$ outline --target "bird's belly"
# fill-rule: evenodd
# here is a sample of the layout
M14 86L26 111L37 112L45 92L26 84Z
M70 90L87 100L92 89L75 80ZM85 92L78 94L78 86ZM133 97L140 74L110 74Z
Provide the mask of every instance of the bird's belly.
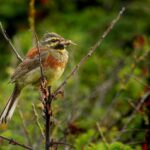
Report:
M53 83L54 82L60 78L64 71L64 68L59 67L55 69L49 69L44 71L44 74L48 82L48 85L52 85Z
M54 69L52 68L43 69L44 78L45 77L46 77L48 84L48 85L52 85L53 83L54 82L59 79L63 72L64 72L64 68L60 68L60 67ZM20 80L24 82L22 84L26 85L27 84L39 84L40 82L41 74L40 67L37 68L24 75L23 79Z

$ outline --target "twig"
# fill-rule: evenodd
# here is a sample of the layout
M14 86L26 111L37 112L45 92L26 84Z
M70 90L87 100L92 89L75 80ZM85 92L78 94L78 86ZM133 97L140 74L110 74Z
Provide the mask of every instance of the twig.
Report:
M102 139L106 146L108 150L109 150L109 146L108 142L107 142L105 137L103 133L99 124L97 123L96 122L97 127Z
M40 130L41 134L44 140L45 136L43 130L39 121L38 114L35 108L35 106L32 102L32 106L33 110L36 120L37 125Z
M53 146L49 144L51 143L50 140L51 142L50 135L50 127L52 123L50 120L51 118L52 113L51 106L52 99L53 99L51 95L51 87L48 87L48 93L49 93L48 97L45 98L44 110L45 112L45 135L46 141L45 146L45 150L49 150L50 149L48 148Z
M29 20L31 32L32 30L34 34L35 28L35 11L36 13L35 9L34 4L35 6L35 0L30 0L29 7Z
M131 145L144 144L146 142L144 141L134 141L130 142L124 144ZM148 150L148 149L147 148L147 150Z
M38 48L39 59L40 69L42 82L44 80L44 76L43 71L41 59L41 54L38 41L38 37L35 31L34 33L36 45L37 50Z
M9 142L9 144L13 145L17 145L28 150L33 150L33 149L23 144L21 144L18 142L12 139L7 138L2 136L0 136L0 138L4 140Z
M50 138L50 128L51 124L52 124L50 120L52 118L50 118L52 114L51 105L51 103L53 99L51 92L51 87L47 87L47 83L46 85L47 82L45 77L44 77L42 65L41 60L41 55L38 43L38 38L36 34L36 32L34 32L36 42L36 46L38 50L39 56L40 71L41 73L41 86L42 98L42 102L44 107L44 111L45 127L45 150L49 150L50 145L49 144L51 139Z
M101 125L104 121L106 117L112 110L116 104L118 98L121 96L123 89L120 89L115 95L113 99L112 100L111 104L110 104L105 112L105 113L102 117L100 121L100 123ZM133 68L131 68L130 73L129 72L128 76L125 77L124 85L125 83L126 85L129 81L132 75L133 74L137 64L137 62L135 62L135 67Z
M126 129L122 130L121 132L125 133L130 132L138 132L149 131L149 129L140 129L136 128L138 129L134 128L130 128L132 129ZM117 131L112 131L115 132L119 133L119 132L121 131L116 130Z
M129 99L125 99L130 106L135 110L137 109L137 106L130 100L132 99L127 98ZM137 112L139 111L138 109Z
M149 89L150 89L150 85L147 85L149 84L142 82L144 81L140 81L142 80L138 78L140 77L135 76L137 75L132 74L131 77L133 79L139 83L140 84L148 88ZM125 74L128 75L129 77L129 74Z
M19 54L13 45L11 41L6 33L6 32L3 27L1 21L0 24L1 30L3 35L10 45L12 47L13 51L18 59L20 60L18 61L23 61L23 59Z
M54 95L58 95L57 94L61 89L62 87L66 85L67 81L74 75L82 64L90 57L101 44L107 35L108 35L115 25L117 23L124 12L125 11L125 7L122 7L122 8L119 12L116 18L112 21L108 27L104 32L96 44L92 47L90 49L88 52L80 61L72 70L70 73L63 82L59 85L57 89L55 90Z
M105 120L106 117L107 119L107 117L115 106L118 98L120 97L122 93L122 89L118 91L117 91L112 99L112 102L109 104L107 109L104 114L101 118L99 122L100 125L102 125Z
M134 118L136 113L141 107L145 101L148 96L150 95L150 92L147 92L143 97L143 99L142 97L139 103L138 103L132 114L126 123L123 127L118 135L114 140L115 141L120 139L121 135L122 135L124 130L126 129L128 125Z
M27 138L28 143L31 147L32 144L30 138L29 133L26 127L27 127L25 123L25 121L21 110L19 108L19 114L22 121L24 132Z

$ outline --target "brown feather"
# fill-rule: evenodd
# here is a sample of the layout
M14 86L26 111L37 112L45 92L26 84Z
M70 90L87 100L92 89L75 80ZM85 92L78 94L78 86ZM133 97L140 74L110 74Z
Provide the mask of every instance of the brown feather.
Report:
M38 55L39 53L39 51L40 49L40 52L48 50L46 47L44 48L39 47L39 49L39 50L38 50L35 46L34 48L30 49L26 55L26 57L31 59Z
M49 67L55 69L59 67L60 67L64 68L66 64L66 62L60 61L51 55L49 55L45 61L43 63L43 67Z
M14 88L13 92L8 101L5 107L0 116L0 124L4 122L5 123L10 119L11 119L12 116L16 107L18 100L19 99L17 99L20 94L21 88L16 84Z

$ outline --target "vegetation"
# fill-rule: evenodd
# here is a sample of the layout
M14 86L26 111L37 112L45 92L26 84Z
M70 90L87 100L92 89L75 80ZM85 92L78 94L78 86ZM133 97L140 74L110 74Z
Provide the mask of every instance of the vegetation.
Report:
M77 46L69 46L70 59L66 71L59 81L52 87L53 92L72 69L81 59L95 43L118 13L121 7L125 5L126 10L121 19L93 55L82 65L78 71L67 83L64 89L64 97L58 96L56 101L53 101L52 106L53 112L52 125L50 134L53 140L73 145L78 150L146 150L150 149L149 140L150 142L150 97L149 93L150 87L150 75L149 77L150 67L149 55L150 49L150 23L149 19L150 15L149 11L150 5L150 0L145 0L143 3L141 0L127 1L118 0L116 3L114 0L104 1L106 0L91 0L93 1L79 0L74 1L68 0L39 0L35 1L35 24L33 21L34 14L29 7L30 1L22 0L6 0L0 2L0 19L10 38L21 56L25 56L26 52L33 46L34 42L33 34L31 30L35 26L36 32L39 38L46 32L54 32L58 33L64 37L71 40L77 44ZM33 107L33 103L38 114L38 120L44 130L44 128L39 90L31 86L27 86L23 91L20 98L19 105L11 121L6 125L0 125L0 135L5 137L12 138L17 141L38 150L44 149L44 140L36 120L37 119ZM1 33L0 40L0 102L1 100L0 110L2 110L14 86L9 83L10 77L18 63L18 59L14 55L10 46ZM10 144L0 138L0 150L20 150L21 148ZM59 144L57 149L73 149L70 145Z

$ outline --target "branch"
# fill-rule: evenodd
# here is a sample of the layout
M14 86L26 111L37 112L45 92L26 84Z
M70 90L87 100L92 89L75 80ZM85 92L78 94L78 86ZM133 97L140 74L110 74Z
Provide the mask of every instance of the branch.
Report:
M19 114L22 121L23 129L27 139L29 145L32 146L31 139L30 141L30 137L29 134L30 136L28 129L27 130L27 125L26 125L24 117L22 112L20 108L19 109Z
M35 15L36 11L34 6L35 4L35 0L30 0L29 5L29 22L31 31L33 31L34 33L35 29Z
M38 50L39 56L40 71L41 73L41 83L40 83L42 95L42 103L44 107L43 113L44 111L45 127L45 150L49 150L50 145L49 142L51 140L50 137L50 127L52 123L51 124L51 120L52 112L51 103L53 99L51 92L51 87L47 87L47 81L45 77L44 77L42 65L41 60L41 55L38 43L38 38L35 32L34 31L36 46Z
M140 63L142 59L134 59L140 57L137 55L137 51L135 51L133 57L134 55L133 59L133 63L132 67L133 66L130 71L130 73L126 73L125 76L125 80L123 82L125 86L129 81L131 78L132 78L138 82L146 87L150 88L150 86L147 84L141 81L134 75L134 71L139 63ZM105 112L105 113L102 117L100 121L100 124L102 124L108 116L108 115L112 110L115 106L118 98L121 94L123 90L122 88L120 91L118 91L112 100L111 104L110 104ZM148 56L149 52L147 52L143 54L143 58L146 58L144 57Z
M139 112L139 110L145 101L146 99L150 94L150 92L147 92L141 99L139 103L138 103L131 116L130 115L130 119L129 117L126 123L121 130L119 134L114 140L114 141L119 140L124 131L128 126L129 123L134 119L135 115L137 112L138 110Z
M83 65L83 64L95 51L101 44L107 35L108 35L115 25L117 23L124 12L125 11L125 7L122 7L122 8L119 12L116 18L112 20L112 21L108 27L104 32L102 35L93 47L91 47L87 54L82 58L78 64L77 64L66 78L55 91L54 94L54 95L58 95L57 94L61 89L62 87L66 85L67 81L76 73L81 65Z
M34 32L35 39L36 45L37 50L38 48L39 60L40 67L41 77L42 81L44 78L43 70L42 65L41 58L41 54L38 41L39 41L38 38L38 37L35 31Z
M1 22L0 21L0 26L2 33L4 37L8 42L12 48L12 49L19 61L23 61L23 59L19 54L13 45L11 41L6 33L6 32L3 27Z
M7 138L2 136L0 136L0 138L4 140L9 142L9 144L13 145L17 145L25 149L29 150L33 150L33 149L23 144L21 144L18 142L12 139Z
M103 133L99 124L97 123L96 122L97 127L102 139L106 146L108 150L110 149L108 142L107 142L105 137Z
M45 136L42 128L38 118L38 114L35 108L35 106L32 102L32 104L34 115L36 119L37 126L38 126L42 135L42 136L44 140Z
M45 150L49 150L49 146L50 147L54 146L49 144L52 143L48 141L51 141L50 136L50 127L52 124L51 119L52 113L52 109L51 105L53 98L51 92L51 87L49 87L47 88L48 92L48 96L45 97L44 102L45 102L44 105L44 111L45 117L44 115L45 119L45 136L46 140L45 145Z

